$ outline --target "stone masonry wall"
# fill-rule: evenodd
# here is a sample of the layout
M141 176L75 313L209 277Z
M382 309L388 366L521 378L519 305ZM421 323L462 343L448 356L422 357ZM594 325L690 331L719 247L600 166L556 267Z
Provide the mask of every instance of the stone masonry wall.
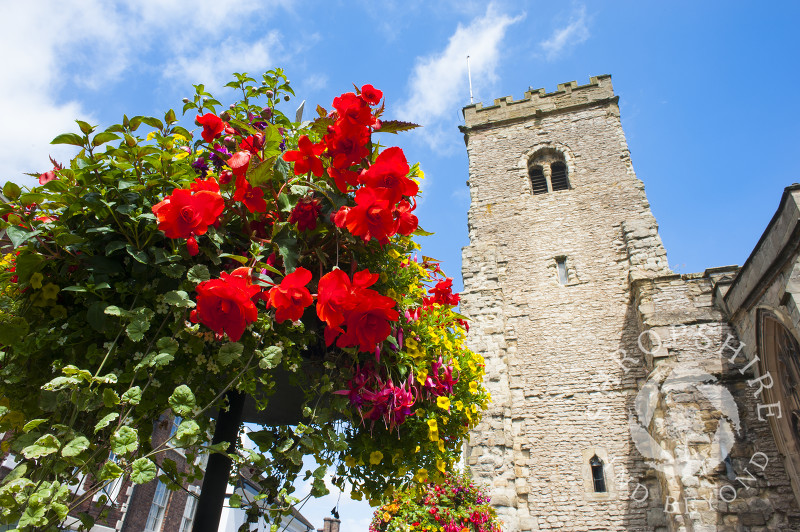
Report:
M542 530L649 530L648 515L656 513L660 487L636 453L631 440L627 413L645 375L643 365L625 366L624 358L637 350L636 312L631 306L630 279L671 273L642 184L634 175L609 77L604 76L583 87L567 83L550 95L539 92L518 103L502 99L492 108L469 107L465 109L471 200L469 215L470 243L463 251L464 290L461 309L471 320L470 346L486 357L489 388L495 401L474 433L465 454L475 476L493 486L493 500L509 531ZM533 196L524 161L543 147L561 152L569 170L570 189ZM608 492L594 493L588 461L595 454L604 461ZM556 258L566 258L567 282L560 285L556 270ZM649 485L650 497L639 501L633 494L638 482Z

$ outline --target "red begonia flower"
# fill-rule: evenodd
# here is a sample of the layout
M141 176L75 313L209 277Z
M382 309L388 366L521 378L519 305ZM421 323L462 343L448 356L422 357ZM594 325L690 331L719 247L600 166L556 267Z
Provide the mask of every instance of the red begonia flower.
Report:
M264 143L264 137L263 133L257 133L257 134L249 136L242 140L239 146L240 150L247 151L253 154L255 154L260 150Z
M333 99L333 106L337 112L339 120L367 127L375 125L376 119L372 113L372 111L366 101L353 93L349 92L341 95Z
M298 202L293 209L288 220L289 224L297 223L298 230L302 231L315 229L317 225L317 219L321 211L321 204L318 199L311 197L303 197Z
M288 162L295 162L294 169L295 175L302 175L311 172L317 177L321 177L323 173L323 167L322 162L319 157L325 149L325 145L321 143L317 144L312 143L307 135L302 135L298 141L298 150L285 152L283 156L284 160Z
M340 269L335 269L322 277L319 282L316 310L319 318L326 323L329 328L335 328L342 324L345 320L346 312L355 306L355 302L351 297L351 284L348 275Z
M242 202L251 213L262 213L266 211L267 207L266 200L263 199L264 193L263 189L259 187L253 187L250 183L245 180L244 176L239 176L236 182L236 190L233 200Z
M161 202L152 207L152 211L158 220L158 229L164 232L168 238L188 238L194 235L201 235L206 233L208 226L214 224L224 209L224 202L219 193L204 189L194 193L187 189L176 189L172 194L168 196Z
M395 302L392 298L384 296L373 290L367 289L361 289L356 296L359 303L349 312L345 322L346 328L345 334L338 339L337 345L341 347L358 346L359 352L371 352L375 350L376 346L385 340L391 332L390 322L399 320L399 314L394 308Z
M202 137L205 141L210 143L222 133L226 126L225 122L217 116L211 113L206 114L201 116L197 114L196 122L203 127Z
M203 190L219 193L220 188L219 184L213 176L204 180L200 178L196 178L194 182L191 184L190 189L191 191L196 192Z
M458 294L452 294L452 278L447 278L439 282L432 288L428 291L434 296L422 298L425 306L430 306L436 303L443 305L449 305L454 306L459 304L460 298Z
M334 125L329 127L329 133L323 138L327 155L332 158L332 166L343 171L353 165L358 163L370 154L368 146L370 138L369 129L365 126L355 123L339 120Z
M199 246L194 236L187 238L187 249L190 256L196 256L199 252Z
M361 188L355 194L356 206L349 208L344 216L336 215L334 221L340 227L346 227L353 235L361 237L365 242L375 238L382 245L388 243L388 238L396 233L398 224L392 215L392 210L389 202L373 188Z
M358 178L359 174L357 172L347 169L340 170L339 168L332 166L328 168L328 175L333 178L336 185L340 192L345 193L349 192L351 187L355 187L358 183Z
M369 187L382 191L389 202L393 204L398 202L404 196L415 196L418 191L418 184L407 177L409 166L401 147L391 147L386 149L378 156L373 164L359 177L359 181Z
M313 299L309 291L305 286L310 282L312 276L308 270L302 267L298 267L294 272L285 276L280 284L270 289L268 304L276 309L275 320L280 323L287 320L296 321L302 317L305 308L309 306L313 303Z
M235 270L230 274L223 272L219 279L214 279L202 282L197 286L197 306L194 318L220 335L225 334L233 341L238 341L241 337L246 326L257 320L257 310L252 298L260 292L260 288L252 283L252 276L251 269L243 267Z
M247 151L239 151L230 157L226 162L233 172L234 175L238 177L246 174L251 156L251 153Z
M369 104L374 106L378 104L383 96L382 91L376 89L370 84L366 84L361 87L361 95L364 100Z
M412 206L407 200L401 200L398 204L395 211L395 217L398 222L398 227L397 232L406 236L411 234L418 228L418 217L411 212L416 208L416 204Z

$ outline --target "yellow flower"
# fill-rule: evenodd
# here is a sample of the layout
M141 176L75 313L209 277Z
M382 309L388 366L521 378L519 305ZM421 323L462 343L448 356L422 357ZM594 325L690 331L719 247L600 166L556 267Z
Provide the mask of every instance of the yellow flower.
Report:
M58 286L52 283L49 283L42 288L42 295L44 299L48 299L55 300L60 289Z
M356 461L352 456L348 455L346 456L345 457L345 463L348 467L352 467L351 468L356 466Z
M384 512L383 516L383 520L384 522L388 522L391 520L392 516L388 512Z
M476 405L474 404L473 403L470 407L472 413L477 413L478 409Z
M472 381L469 385L469 389L472 394L477 394L478 392L478 384L476 381Z
M186 142L187 140L183 135L177 134L173 134L173 137L174 139Z
M445 396L441 396L437 398L436 402L438 407L443 409L449 411L450 407L450 399Z
M415 448L415 453L418 453L420 450L421 448L418 444Z
M412 337L409 337L405 339L405 344L408 349L412 350L416 350L418 346L418 342Z
M417 472L415 476L415 478L419 483L423 483L427 482L428 478L428 473L427 469L423 468L420 468Z
M457 371L461 371L460 363L459 362L457 358L453 358L452 362L453 364L454 369Z
M174 155L173 159L176 160L181 160L186 158L189 154L188 152L181 150L180 152L175 155Z
M419 408L415 410L415 415L422 417L425 415L425 411L423 408Z
M397 300L397 294L395 290L390 288L390 289L387 290L386 295L391 298L395 300Z
M440 452L444 452L445 451L444 442L440 439L437 443L438 448Z
M417 380L419 383L424 385L428 375L428 371L427 369L423 369L421 370L420 370L417 376Z
M383 457L383 453L380 451L375 451L370 454L370 464L375 465L379 464L382 461Z
M156 131L152 131L146 136L146 140L151 140L154 138L155 138L157 132Z
M462 410L464 406L462 401L460 400L459 400L454 403L457 410L461 411Z
M417 172L416 176L419 180L423 180L425 177L425 176L424 172L420 169L418 169Z
M436 462L437 469L443 473L447 472L446 471L446 462L440 459L437 459L437 464Z
M30 281L30 286L35 289L41 289L42 287L42 281L44 277L40 272L36 272L31 276Z
M430 430L434 430L434 431L438 430L438 427L437 422L435 418L433 418L426 421L428 425Z

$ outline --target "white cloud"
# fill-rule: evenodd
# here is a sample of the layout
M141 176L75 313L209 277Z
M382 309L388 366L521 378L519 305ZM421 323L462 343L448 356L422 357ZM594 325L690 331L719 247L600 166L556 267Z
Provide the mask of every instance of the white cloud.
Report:
M245 72L254 73L263 72L272 65L275 54L281 50L281 37L279 32L271 31L264 37L254 42L246 42L239 39L229 38L221 42L202 48L197 54L178 56L165 72L165 77L196 83L202 80L206 81L206 89L213 93L220 90L229 79L232 72Z
M266 18L274 16L279 8L289 10L293 6L291 0L272 0L268 2L243 2L239 0L196 0L190 4L180 0L119 0L114 2L102 0L38 0L34 2L12 2L5 6L0 25L0 47L5 50L3 74L0 78L0 112L13 127L0 128L0 182L10 179L28 185L35 182L22 173L49 170L48 154L64 162L76 151L72 149L48 144L57 133L76 130L75 118L97 123L89 107L62 95L71 90L92 91L108 87L126 75L150 68L153 76L186 82L194 82L227 79L233 70L256 72L267 68L280 50L280 35L275 31L264 30L253 41L239 36L246 23L258 22L261 28ZM157 64L152 65L151 52L158 52Z
M483 15L475 18L466 27L459 24L444 50L418 59L409 81L411 95L400 107L398 114L400 118L422 124L426 127L424 134L428 140L438 144L442 121L456 121L457 108L466 101L468 94L467 67L466 58L469 54L473 85L479 88L484 87L496 79L496 68L500 59L500 45L509 26L523 19L524 15L514 17L498 12L494 5L490 4Z
M558 58L563 52L569 48L585 42L589 38L590 34L587 24L587 19L585 5L575 10L574 10L567 25L563 27L555 29L550 37L539 44L544 53L547 60L552 61Z

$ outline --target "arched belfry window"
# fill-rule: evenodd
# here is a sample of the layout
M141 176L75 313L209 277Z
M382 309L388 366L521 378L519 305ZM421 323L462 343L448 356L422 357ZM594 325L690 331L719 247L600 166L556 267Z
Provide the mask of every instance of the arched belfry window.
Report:
M607 491L606 486L603 461L595 454L590 460L590 465L591 469L594 492L599 493L603 493Z
M529 175L531 182L532 190L533 194L543 194L548 192L547 182L544 174L542 166L534 166L529 169Z
M567 177L567 169L566 164L562 161L556 161L551 166L551 182L553 191L560 190L565 190L569 188L569 185Z
M534 153L528 161L528 175L530 179L532 194L537 195L555 191L566 190L570 188L567 165L564 159L564 155L556 149L550 148L545 148Z

